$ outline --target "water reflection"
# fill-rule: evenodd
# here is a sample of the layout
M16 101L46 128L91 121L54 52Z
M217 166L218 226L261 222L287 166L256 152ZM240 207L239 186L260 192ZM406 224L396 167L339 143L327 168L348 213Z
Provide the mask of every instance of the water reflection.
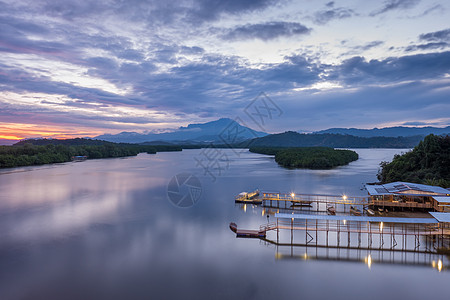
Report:
M330 247L325 248L312 246L277 246L275 257L278 260L295 260L322 261L344 263L354 263L365 264L369 270L382 265L403 266L408 266L421 267L430 269L434 269L439 272L448 270L450 265L446 256L433 253L413 253L394 251L388 249L380 250L350 249ZM444 267L444 261L448 262Z
M275 259L276 247L259 240L237 239L228 228L229 221L234 221L244 228L258 228L262 224L275 221L274 214L282 209L266 208L264 212L249 204L245 210L234 205L234 198L239 192L253 190L257 187L264 190L355 195L365 195L360 189L362 182L374 182L379 160L389 160L398 150L360 149L361 160L344 167L328 171L288 170L279 167L272 158L252 153L242 153L239 158L229 149L230 168L213 182L196 165L194 158L199 155L199 150L145 155L124 159L96 160L47 166L0 170L0 283L1 299L121 299L136 298L177 299L181 298L252 299L294 298L300 295L305 298L359 299L362 292L370 299L401 297L403 289L408 288L412 295L409 299L442 296L440 290L448 281L447 272L441 272L439 278L426 271L446 270L446 257L434 257L436 268L392 268L390 264L378 264L378 256L371 252L373 263L369 273L367 265L346 263L329 259L326 264L314 259L313 250L293 250L295 254L309 257L307 264L298 264L291 260ZM173 176L183 172L191 172L202 180L203 197L191 209L177 209L167 199L167 184ZM395 280L397 286L380 290L375 296L365 293L375 285L384 285ZM279 247L281 255L290 255L291 247ZM268 275L271 279L271 285L264 280Z

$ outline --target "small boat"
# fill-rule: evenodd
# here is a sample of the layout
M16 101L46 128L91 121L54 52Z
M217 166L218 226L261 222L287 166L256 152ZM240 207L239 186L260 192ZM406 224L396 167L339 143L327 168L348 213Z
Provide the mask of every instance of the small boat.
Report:
M381 207L378 207L378 211L379 213L383 213L384 211L385 210Z
M229 226L232 231L236 233L237 229L237 224L233 222L231 222Z
M371 209L370 208L366 210L367 215L372 216L376 215L375 214L375 212Z
M361 215L361 211L358 209L352 206L350 206L350 214L352 214L356 216L360 216Z
M336 214L336 210L334 206L330 205L327 205L327 211L329 215L334 215Z
M237 226L237 224L233 222L231 222L229 226L230 230L236 233L236 237L243 238L265 238L266 236L266 230L268 229L252 230L238 229Z
M249 193L245 192L241 192L238 196L235 197L235 202L240 203L247 203L260 204L262 203L262 199L258 198L259 194L260 194L259 190L255 190L254 192Z

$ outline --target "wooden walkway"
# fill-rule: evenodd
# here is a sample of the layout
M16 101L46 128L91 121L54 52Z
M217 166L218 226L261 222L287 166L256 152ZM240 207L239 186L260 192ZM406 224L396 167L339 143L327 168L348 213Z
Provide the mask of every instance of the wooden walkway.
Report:
M433 207L431 203L421 203L409 201L405 202L399 201L390 201L374 200L368 196L364 197L355 196L337 195L307 194L262 192L258 196L252 199L240 200L236 200L236 202L259 205L272 208L291 208L308 206L311 207L314 205L316 211L326 211L328 206L334 206L337 211L343 212L347 212L350 210L350 206L361 206L365 210L370 207L393 208L420 209L432 209Z

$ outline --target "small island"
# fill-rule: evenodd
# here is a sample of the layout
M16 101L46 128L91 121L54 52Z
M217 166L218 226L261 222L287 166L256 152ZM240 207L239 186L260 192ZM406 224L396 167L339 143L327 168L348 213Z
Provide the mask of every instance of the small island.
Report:
M346 165L351 162L357 160L359 157L355 151L349 150L339 150L327 147L298 147L294 148L260 147L250 147L249 151L255 153L271 155L275 155L275 161L281 166L288 168L298 168L321 169L329 169L334 167Z

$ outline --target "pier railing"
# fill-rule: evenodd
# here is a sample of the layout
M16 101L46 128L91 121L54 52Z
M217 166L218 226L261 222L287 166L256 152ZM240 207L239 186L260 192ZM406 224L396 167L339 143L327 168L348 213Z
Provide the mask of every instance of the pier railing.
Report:
M281 201L305 203L308 202L341 204L354 205L366 205L370 204L369 197L352 197L332 195L305 194L285 193L262 193L262 201Z

